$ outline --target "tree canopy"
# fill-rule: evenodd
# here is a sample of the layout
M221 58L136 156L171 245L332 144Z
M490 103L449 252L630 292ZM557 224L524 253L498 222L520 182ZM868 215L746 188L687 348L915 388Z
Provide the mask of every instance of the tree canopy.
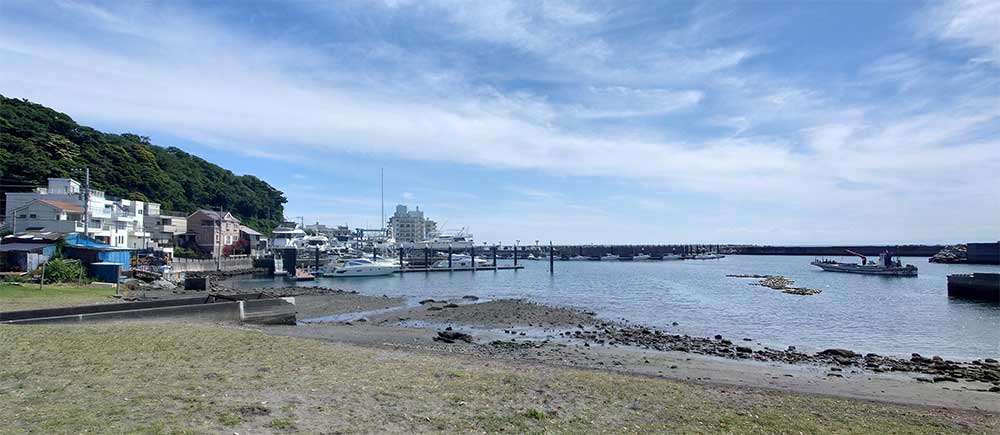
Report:
M0 185L3 191L27 191L33 186L45 185L50 177L73 178L82 181L84 167L90 167L91 188L105 191L110 196L161 203L161 210L189 213L199 208L223 207L237 217L246 225L266 234L283 220L284 194L254 175L239 175L174 147L162 147L151 144L148 137L132 134L108 134L76 123L67 115L41 105L0 95Z

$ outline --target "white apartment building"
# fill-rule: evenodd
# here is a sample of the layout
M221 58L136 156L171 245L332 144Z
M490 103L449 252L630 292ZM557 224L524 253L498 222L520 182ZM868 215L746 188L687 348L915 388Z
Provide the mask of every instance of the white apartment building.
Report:
M436 236L437 229L435 222L425 218L424 214L417 206L415 210L408 210L407 206L401 204L396 206L394 215L389 218L388 225L390 236L398 243L402 243L406 242L413 243L423 241Z
M30 192L6 192L5 218L15 232L30 230L84 233L83 211L84 199L83 189L78 181L65 178L49 178L47 187L40 187ZM103 191L91 189L89 192L88 211L90 221L87 230L88 237L115 247L143 248L152 246L149 233L144 230L144 218L148 208L146 202L130 200L115 200L106 197ZM153 209L159 214L159 204L151 203L156 205Z

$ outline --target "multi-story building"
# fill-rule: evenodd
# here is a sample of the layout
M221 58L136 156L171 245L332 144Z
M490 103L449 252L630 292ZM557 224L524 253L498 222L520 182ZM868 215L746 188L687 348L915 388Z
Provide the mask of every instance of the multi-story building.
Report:
M144 226L150 234L150 238L158 247L169 247L178 246L187 233L187 216L182 216L175 212L171 212L163 214L157 209L155 214L147 206L147 211L144 217ZM148 206L153 204L149 202Z
M390 235L397 243L409 242L410 243L423 241L435 236L437 232L436 223L425 218L424 214L417 206L415 210L408 210L406 205L399 205L396 206L394 215L390 217L388 224Z
M218 211L201 209L196 211L187 217L187 232L189 237L193 238L193 242L204 252L210 254L214 257L222 256L226 247L240 240L240 221L228 212L222 213Z
M150 246L149 233L144 231L144 221L147 205L144 201L122 200L106 197L103 191L89 189L89 200L84 208L85 195L80 183L74 180L65 178L49 178L47 187L39 187L30 192L6 192L5 219L15 231L22 231L28 228L40 229L50 231L84 233L84 214L88 215L89 220L85 233L91 239L117 247L145 248Z

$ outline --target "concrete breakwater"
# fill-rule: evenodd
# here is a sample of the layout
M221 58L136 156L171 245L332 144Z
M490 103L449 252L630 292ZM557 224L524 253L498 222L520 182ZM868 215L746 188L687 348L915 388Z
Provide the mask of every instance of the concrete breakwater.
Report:
M944 245L882 245L826 246L779 246L723 244L666 244L662 245L646 244L637 245L558 245L553 248L556 255L569 256L581 255L590 257L611 254L622 256L632 256L642 254L652 255L681 254L689 254L705 252L716 252L724 254L753 255L771 255L840 256L849 255L845 251L850 250L869 256L876 256L883 252L889 252L895 255L906 256L931 257L945 247ZM528 246L520 248L524 255L539 250L544 253L548 252L548 246L535 247ZM512 254L512 251L500 251L505 255Z

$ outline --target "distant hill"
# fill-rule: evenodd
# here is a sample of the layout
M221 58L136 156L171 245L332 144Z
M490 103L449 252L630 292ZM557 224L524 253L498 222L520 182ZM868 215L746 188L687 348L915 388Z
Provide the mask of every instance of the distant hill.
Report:
M0 95L0 191L30 191L30 186L45 185L48 177L66 177L83 181L82 167L90 167L91 187L103 191L112 196L161 203L162 210L190 212L198 208L223 207L234 214L246 225L267 234L283 219L283 204L288 201L281 192L253 175L239 175L174 147L161 147L150 143L148 137L131 134L108 134L76 123L67 115L41 105Z

